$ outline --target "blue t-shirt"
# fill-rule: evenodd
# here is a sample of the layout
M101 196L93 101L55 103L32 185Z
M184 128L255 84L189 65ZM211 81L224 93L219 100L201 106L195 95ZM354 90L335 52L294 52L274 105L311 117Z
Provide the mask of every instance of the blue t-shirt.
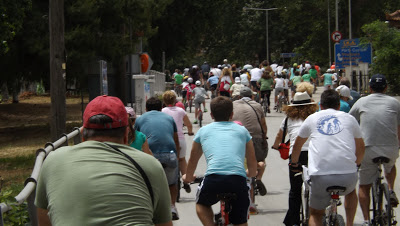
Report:
M324 75L324 86L331 85L332 85L332 75L334 74L327 73L325 74Z
M147 138L150 150L154 153L168 153L172 150L176 153L176 146L174 140L174 132L177 132L177 128L174 119L170 116L165 113L158 111L152 110L154 111L147 112L135 120L135 129L145 134Z
M194 142L201 144L203 152L205 156L207 164L207 168L205 176L212 174L225 175L238 175L246 177L246 173L244 163L246 148L246 143L250 141L252 138L246 128L230 121L223 121L221 122L214 122L199 129L194 138Z
M340 100L340 111L342 111L348 113L350 111L350 107L348 103L345 101L341 99Z
M212 85L218 84L219 79L218 76L215 75L213 76L207 79L209 80L206 80L210 83L210 87Z

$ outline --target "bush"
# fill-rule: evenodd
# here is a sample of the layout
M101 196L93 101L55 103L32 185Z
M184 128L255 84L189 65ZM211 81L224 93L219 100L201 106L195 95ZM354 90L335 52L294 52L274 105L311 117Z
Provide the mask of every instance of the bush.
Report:
M12 209L7 212L5 212L3 216L4 224L7 225L25 225L30 222L29 215L27 209L27 204L25 201L23 204L16 206L17 205L12 205ZM13 196L12 197L13 191L11 190L5 190L0 192L0 203L5 203L9 205L15 203L15 200Z

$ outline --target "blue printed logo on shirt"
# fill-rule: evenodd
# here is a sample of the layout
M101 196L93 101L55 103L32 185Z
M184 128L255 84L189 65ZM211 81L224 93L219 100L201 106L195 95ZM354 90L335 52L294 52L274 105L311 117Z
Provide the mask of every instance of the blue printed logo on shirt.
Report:
M318 121L317 126L318 131L322 134L327 135L333 135L337 134L343 130L343 127L341 123L337 117L333 115L330 115L323 117Z

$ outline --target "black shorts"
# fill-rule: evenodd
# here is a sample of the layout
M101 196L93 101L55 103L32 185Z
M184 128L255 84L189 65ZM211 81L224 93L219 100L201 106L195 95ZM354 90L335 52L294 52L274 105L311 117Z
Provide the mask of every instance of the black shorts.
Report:
M182 90L181 93L182 99L185 99L187 92L187 90Z
M245 177L237 175L220 175L212 174L205 177L202 183L198 186L198 190L196 196L196 203L209 207L215 204L219 201L216 195L223 193L232 193L236 194L236 199L230 201L231 206L232 208L229 214L229 219L232 224L243 224L247 222L248 216L248 211L250 203L249 187L248 186Z
M260 89L257 85L257 81L252 81L250 82L252 87L255 87L256 90L260 90Z

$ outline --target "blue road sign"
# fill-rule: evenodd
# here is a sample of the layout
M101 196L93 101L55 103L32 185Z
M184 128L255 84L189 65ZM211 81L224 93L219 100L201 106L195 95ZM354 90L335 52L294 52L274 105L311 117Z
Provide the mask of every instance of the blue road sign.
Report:
M339 45L339 43L335 44L335 48L336 56L335 55L336 62L336 66L334 66L338 69L343 69L351 64L353 66L358 66L359 63L367 63L371 64L372 62L372 47L370 43L360 46L359 43L359 39L347 39L345 40L341 40Z

